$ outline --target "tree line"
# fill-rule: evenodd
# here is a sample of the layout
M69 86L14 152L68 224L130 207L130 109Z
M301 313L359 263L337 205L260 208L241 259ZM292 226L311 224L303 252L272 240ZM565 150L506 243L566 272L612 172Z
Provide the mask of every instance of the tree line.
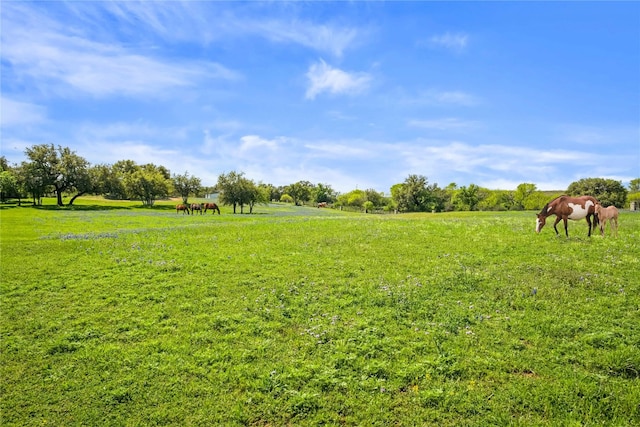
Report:
M155 201L169 197L180 197L186 205L189 197L200 197L218 192L220 204L233 206L233 211L243 213L246 206L252 212L255 205L276 201L293 203L297 205L325 203L335 207L370 212L384 211L403 212L432 212L471 210L529 210L540 209L554 197L563 194L576 195L589 194L599 199L604 206L614 205L622 209L628 201L640 201L640 177L632 180L627 190L620 181L601 178L587 178L571 183L565 192L540 192L534 183L522 183L514 190L492 190L472 184L460 187L453 182L443 188L428 182L427 176L411 174L401 183L392 185L389 196L373 189L361 190L357 189L343 194L336 192L329 184L300 181L285 186L257 183L236 171L220 174L216 185L209 187L203 186L200 179L187 173L173 174L163 166L150 163L140 165L130 160L122 160L112 164L91 165L88 161L67 147L43 144L30 146L25 150L26 160L19 164L9 165L5 157L0 157L0 200L32 198L34 206L41 204L44 196L55 194L58 206L64 206L64 199L68 198L67 205L71 206L77 198L83 195L101 195L105 198L139 200L146 206L153 206Z

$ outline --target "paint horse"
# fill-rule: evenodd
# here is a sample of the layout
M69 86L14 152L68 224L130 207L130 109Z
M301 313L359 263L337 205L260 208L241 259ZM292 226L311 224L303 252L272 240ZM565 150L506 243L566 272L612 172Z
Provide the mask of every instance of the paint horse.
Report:
M202 215L203 208L201 204L196 203L192 203L191 206L192 215L193 213L195 216L195 212L197 211Z
M601 235L604 236L604 230L606 226L607 221L610 220L610 228L614 231L614 235L617 237L618 222L618 218L619 214L618 209L613 205L606 208L599 204L596 204L595 211L598 217L600 223L600 227Z
M186 214L190 214L190 211L188 206L183 204L180 204L176 205L176 213L179 213L179 211L182 211L184 216L185 212Z
M212 212L214 215L216 210L220 216L220 210L216 203L205 203L204 206L204 213L206 213L209 208Z
M593 229L598 223L598 218L595 210L596 206L599 202L592 196L588 196L572 197L563 195L546 204L537 216L536 227L536 233L539 233L545 225L546 218L552 215L556 215L556 219L554 223L554 230L558 236L557 224L563 219L566 237L568 237L568 232L567 219L580 220L585 218L589 226L588 236L591 236L592 224L591 218L593 218Z

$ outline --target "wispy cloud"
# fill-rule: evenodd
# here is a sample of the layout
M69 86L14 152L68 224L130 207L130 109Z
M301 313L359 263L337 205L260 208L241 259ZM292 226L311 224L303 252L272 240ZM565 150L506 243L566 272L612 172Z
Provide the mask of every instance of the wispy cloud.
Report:
M431 36L428 40L428 44L433 47L439 47L452 50L459 51L464 50L467 46L469 40L469 36L464 33L456 33L446 32L446 33L438 35Z
M295 43L321 52L329 53L337 57L341 57L346 49L353 45L359 35L359 31L355 28L351 27L341 27L329 24L317 24L312 22L295 20L291 21L273 20L265 22L257 21L252 22L251 30L254 31L270 40L278 42Z
M263 18L264 6L257 4L252 4L231 8L223 2L194 2L190 1L166 2L145 2L127 1L125 2L108 2L103 4L103 9L77 7L73 4L69 5L80 16L96 25L103 25L105 19L100 19L99 11L106 12L131 29L143 29L152 34L170 41L181 40L200 43L206 45L218 40L229 38L258 37L280 44L295 44L339 57L363 35L363 31L356 27L339 25L329 22L319 23L304 19L291 18L292 9L287 9L287 17L277 17Z
M76 91L100 97L114 95L134 96L145 95L161 96L164 92L176 87L191 87L207 79L233 79L239 77L236 73L215 62L192 61L172 62L138 52L134 53L117 44L96 41L77 33L73 27L66 28L37 13L29 18L18 17L16 22L3 21L2 43L3 49L3 67L10 76L19 76L44 93L54 92L58 94ZM14 17L21 9L11 11Z
M15 126L22 126L43 123L46 119L46 108L35 104L17 101L1 96L0 99L0 123L3 128Z
M241 144L238 151L245 152L250 152L255 155L258 150L265 150L272 151L278 148L281 142L283 142L282 138L278 139L266 139L261 137L257 135L248 135L240 138Z
M360 72L350 73L330 66L323 60L311 65L306 75L309 81L309 86L306 92L306 99L314 99L318 95L325 92L332 94L357 94L367 89L372 79L369 74Z
M440 119L416 120L410 120L406 123L412 127L417 127L427 129L444 131L453 130L466 130L479 127L479 122L464 120L457 118L442 118Z
M439 104L465 106L473 106L479 104L479 99L474 95L461 91L432 91L425 94L425 98L428 103L430 101Z

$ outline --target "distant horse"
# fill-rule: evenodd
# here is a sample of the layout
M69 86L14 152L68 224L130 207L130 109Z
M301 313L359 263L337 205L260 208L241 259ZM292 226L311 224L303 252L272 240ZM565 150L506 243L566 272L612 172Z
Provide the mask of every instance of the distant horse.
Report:
M614 231L614 235L617 237L618 222L618 218L619 214L618 209L613 205L606 208L599 204L597 204L595 208L595 212L598 216L598 220L600 221L600 227L601 235L604 236L604 230L606 226L606 222L610 219L610 228Z
M318 203L317 207L320 208L326 208L328 206L327 203L328 202L322 202Z
M204 213L206 213L209 208L212 212L214 215L216 210L220 216L220 210L216 203L205 203L204 206Z
M183 211L183 216L186 212L186 214L190 214L189 207L186 205L182 204L178 204L177 206L176 204L176 213L179 213L179 211Z
M191 205L191 210L194 215L195 215L195 211L198 211L202 216L202 211L203 209L201 204L194 203L192 204Z
M560 220L563 220L566 235L568 238L568 232L567 219L580 220L585 218L589 226L588 236L591 236L592 225L591 218L594 219L593 225L594 229L598 222L598 217L595 210L596 205L599 203L594 197L590 196L571 197L564 195L553 200L545 205L542 210L537 216L536 227L536 233L539 233L545 225L546 218L551 215L556 215L556 219L554 223L554 229L557 236L559 233L556 226Z

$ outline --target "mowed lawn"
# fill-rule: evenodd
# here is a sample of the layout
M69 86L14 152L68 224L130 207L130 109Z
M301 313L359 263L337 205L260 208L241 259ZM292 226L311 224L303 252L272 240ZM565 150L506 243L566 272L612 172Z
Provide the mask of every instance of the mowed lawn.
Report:
M136 204L88 200L71 209L20 207L1 208L0 421L5 426L280 425L450 425L619 425L640 425L640 213L622 212L618 237L587 236L587 222L569 222L570 239L556 236L550 223L536 236L534 212L363 215L323 209L277 205L257 207L252 215L233 215L229 207L222 207L222 215L189 216L176 213L171 204L143 209Z

